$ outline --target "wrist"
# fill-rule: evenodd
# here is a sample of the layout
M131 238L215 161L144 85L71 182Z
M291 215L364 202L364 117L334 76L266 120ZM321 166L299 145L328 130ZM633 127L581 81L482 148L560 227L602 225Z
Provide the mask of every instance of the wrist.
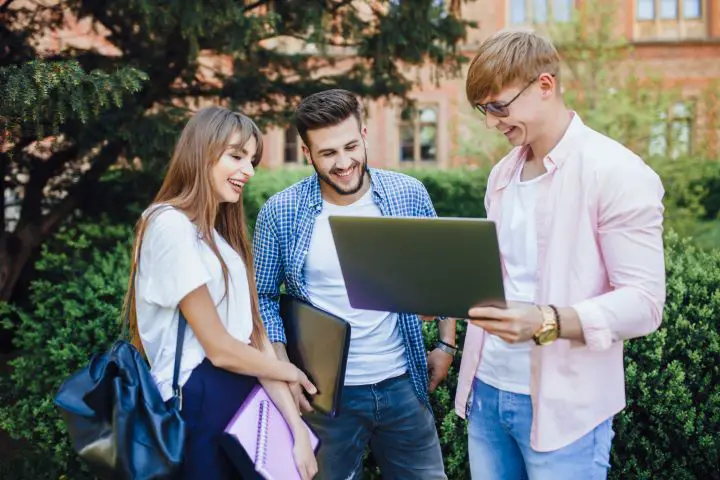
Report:
M542 346L552 343L560 337L560 317L557 308L551 305L537 305L537 309L539 313L537 316L537 324L532 338L537 345Z
M277 358L282 361L289 361L285 344L281 342L273 342L272 346Z
M291 383L298 382L299 380L298 370L297 367L288 361L277 359L279 373L276 379L287 383Z
M453 318L447 318L439 324L439 340L451 346L456 347L456 335L457 337L456 328L456 320Z
M441 339L437 343L435 348L439 349L452 356L456 355L458 350L456 345L453 343L455 342L451 343L445 341Z
M451 338L440 336L438 342L439 343L446 345L452 348L457 348L456 342L454 337L452 338Z
M299 414L289 423L289 425L295 442L302 441L309 441L309 435L305 424Z
M557 337L560 338L562 337L562 325L561 316L559 311L557 307L553 305L549 305L553 312L557 326Z

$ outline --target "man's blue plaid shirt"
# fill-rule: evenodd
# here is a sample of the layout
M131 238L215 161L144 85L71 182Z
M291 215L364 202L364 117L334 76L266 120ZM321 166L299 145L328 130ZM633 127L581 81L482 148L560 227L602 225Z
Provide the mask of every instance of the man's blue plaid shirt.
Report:
M286 342L285 332L279 313L280 286L284 282L287 293L310 303L306 280L303 274L305 258L308 252L316 217L322 210L322 200L318 175L314 174L272 196L261 209L256 220L253 244L255 273L259 298L260 313L271 342ZM384 216L437 217L436 213L426 189L421 182L405 174L370 168L372 198ZM416 394L429 408L427 358L422 333L422 323L415 314L400 313L398 320L403 338L409 372Z

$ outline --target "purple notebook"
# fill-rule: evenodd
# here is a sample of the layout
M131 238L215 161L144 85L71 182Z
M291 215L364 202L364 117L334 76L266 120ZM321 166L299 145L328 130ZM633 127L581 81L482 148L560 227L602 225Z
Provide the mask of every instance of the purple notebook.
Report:
M259 383L253 389L225 429L222 440L223 447L245 478L253 476L269 480L301 480L293 455L293 438L291 430L280 412ZM317 453L320 443L318 438L307 424L313 450Z

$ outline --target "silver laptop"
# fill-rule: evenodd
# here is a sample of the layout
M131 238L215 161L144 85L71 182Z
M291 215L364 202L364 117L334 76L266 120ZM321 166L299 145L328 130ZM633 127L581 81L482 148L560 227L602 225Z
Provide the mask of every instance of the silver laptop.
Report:
M330 216L329 221L350 302L353 308L361 309L465 318L472 306L494 306L502 308L506 307L496 227L494 222L484 219L455 218Z

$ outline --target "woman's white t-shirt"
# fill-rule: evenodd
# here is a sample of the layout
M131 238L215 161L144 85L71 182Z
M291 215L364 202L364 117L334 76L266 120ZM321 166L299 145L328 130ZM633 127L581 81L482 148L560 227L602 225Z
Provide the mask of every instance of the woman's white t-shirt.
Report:
M142 243L136 280L136 309L139 334L151 368L151 373L165 401L172 396L172 382L179 316L179 302L189 293L205 284L216 306L220 320L231 335L243 343L248 343L253 330L250 297L245 265L241 257L217 232L213 231L216 243L229 271L229 285L226 291L220 262L210 248L203 240L200 232L183 212L168 206L162 206L160 212L153 215L145 231ZM183 386L195 367L203 361L206 355L189 324L186 329L178 385Z

